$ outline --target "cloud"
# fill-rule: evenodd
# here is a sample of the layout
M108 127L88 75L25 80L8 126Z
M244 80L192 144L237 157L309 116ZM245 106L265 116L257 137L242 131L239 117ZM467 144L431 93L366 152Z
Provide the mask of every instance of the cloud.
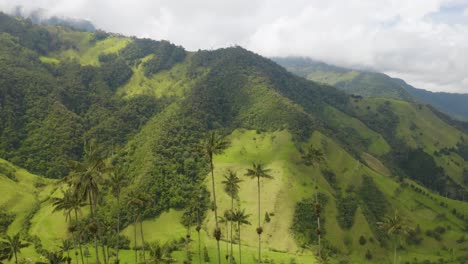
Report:
M106 30L135 36L169 40L190 50L219 48L238 44L266 56L281 56L294 55L307 56L337 65L381 71L403 79L418 87L438 91L461 92L468 93L467 69L468 63L468 0L349 0L345 1L335 0L255 0L220 1L216 0L135 0L131 1L99 0L0 0L0 9L11 10L14 6L21 5L27 10L38 8L46 8L49 15L60 15L89 19L99 28Z

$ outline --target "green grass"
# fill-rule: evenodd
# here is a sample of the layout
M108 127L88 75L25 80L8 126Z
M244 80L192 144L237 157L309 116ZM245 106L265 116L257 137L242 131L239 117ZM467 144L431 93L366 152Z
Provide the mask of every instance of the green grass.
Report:
M43 56L40 56L39 58L41 62L48 64L56 64L60 63L60 60L59 60L55 58Z
M178 97L182 97L188 89L194 85L197 79L188 79L186 75L188 66L187 61L174 65L171 69L162 71L148 78L144 74L143 63L155 56L152 54L144 58L140 64L133 68L134 73L128 82L123 86L118 89L118 95L126 97L129 97L137 95L149 95L157 97L155 98L160 98L164 96L171 97L173 96ZM201 76L197 77L201 79Z
M363 123L359 120L348 115L332 107L326 107L325 111L325 115L328 121L334 126L340 128L352 128L357 134L360 138L366 141L370 141L367 151L378 156L386 154L390 151L390 147L382 136L376 132L370 129Z
M65 43L73 43L73 47L49 54L50 58L44 57L39 58L46 63L56 63L56 60L62 61L63 60L77 60L80 64L85 65L99 66L99 55L104 54L115 53L124 48L127 44L131 42L130 38L118 36L110 36L104 40L96 41L93 40L93 34L88 32L82 32L70 30L63 27L52 27L48 29Z

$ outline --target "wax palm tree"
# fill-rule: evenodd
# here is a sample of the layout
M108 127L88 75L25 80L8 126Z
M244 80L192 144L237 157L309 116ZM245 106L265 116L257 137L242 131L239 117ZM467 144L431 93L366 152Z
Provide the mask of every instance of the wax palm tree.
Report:
M196 229L198 238L198 263L201 264L201 241L200 237L201 225L200 212L201 202L203 197L201 193L201 191L198 195L198 201L197 199L198 204L197 209L197 225Z
M241 242L241 227L244 225L249 225L251 224L249 221L250 214L246 214L245 211L245 210L236 209L232 214L232 221L236 223L237 223L239 244L239 264L242 264Z
M5 240L2 244L4 244L1 246L4 256L4 258L8 260L9 262L14 256L15 260L15 263L18 264L18 254L22 253L21 252L21 249L26 247L29 246L29 243L24 243L21 241L20 234L18 233L13 236L6 235Z
M141 193L136 190L131 190L128 194L128 199L127 206L133 211L134 221L134 241L135 259L135 263L138 263L137 250L138 252L137 245L137 223L141 216L141 211L144 209L145 201L142 197ZM142 230L143 226L141 224L141 233L143 236L143 232Z
M230 255L229 250L229 243L228 236L229 238L228 226L231 218L230 216L230 212L229 210L225 210L223 216L219 216L219 223L221 224L225 224L226 234L226 257L225 255L226 260L228 260Z
M164 264L172 263L176 262L176 260L172 258L172 253L169 245L166 243L162 245L158 242L155 242L150 245L149 251L150 249L150 256L154 262L154 263L159 264L165 263Z
M122 189L130 184L130 182L129 178L126 173L122 168L118 168L114 173L112 173L109 179L110 186L112 190L112 194L117 200L118 213L117 214L117 225L116 229L117 233L117 239L120 232L120 203L121 193ZM116 243L116 258L118 264L119 262L119 243Z
M71 221L72 216L72 212L74 212L75 219L76 225L78 222L78 213L81 209L86 203L82 201L81 197L78 196L74 188L69 188L65 191L62 190L62 197L56 197L52 198L52 204L54 207L54 211L63 211L64 213L66 222ZM79 248L80 250L82 263L84 264L84 260L83 255L81 244L81 239L78 239ZM72 233L76 233L76 227L72 225L69 229ZM77 234L73 234L75 247L77 242L76 235ZM76 259L76 260L78 264L78 259Z
M316 148L315 149L313 145L310 145L308 150L306 152L302 157L306 165L312 165L313 167L318 166L325 161L324 155L322 151L321 150ZM321 230L320 221L321 207L318 195L318 177L316 173L314 178L315 184L315 211L317 219L317 228L316 232L318 240L318 255L320 259L322 258L321 251Z
M91 143L84 146L84 162L72 162L72 168L73 170L70 179L72 186L83 199L88 199L90 208L91 217L93 221L95 231L94 234L96 261L99 264L98 240L97 236L99 232L96 231L98 227L96 217L97 204L99 199L100 191L99 185L103 182L103 174L109 171L110 167L106 166L101 152L97 147L94 141L91 141Z
M213 156L217 154L221 154L229 145L229 143L223 136L219 135L214 131L208 133L206 137L202 142L200 146L201 149L208 160L210 165L212 184L213 199L215 218L215 229L214 233L217 243L218 260L218 264L221 264L221 257L220 246L219 241L221 237L221 231L218 224L218 216L216 198L215 184L214 173Z
M67 256L66 260L68 264L69 263L71 262L70 252L71 247L72 248L69 240L62 240L62 245L60 247L61 253L63 252L67 252Z
M261 226L261 209L260 204L261 206L260 192L261 194L260 187L260 179L264 178L265 179L273 179L273 177L269 174L270 170L271 169L264 168L263 164L254 162L252 168L247 170L247 172L245 175L255 179L256 178L257 179L258 195L258 226L256 230L258 235L258 239L259 243L258 248L258 263L261 263L261 235L263 231L262 227Z
M48 259L50 264L58 264L62 263L67 262L67 258L63 256L63 251L57 251L53 252L48 252L46 255L47 259Z
M239 183L243 181L237 176L237 173L232 171L233 170L228 170L227 174L223 177L226 179L222 181L222 184L223 182L226 193L231 197L231 210L230 208L231 214L234 210L234 199L238 197L238 193L240 188ZM230 221L230 238L231 250L230 248L231 254L230 263L232 263L233 245L233 221Z
M395 210L393 215L385 217L383 221L378 223L379 227L388 235L393 238L394 250L394 259L393 263L396 264L397 262L397 249L400 237L400 236L404 236L408 235L412 228L408 226L408 221L399 214L397 210Z

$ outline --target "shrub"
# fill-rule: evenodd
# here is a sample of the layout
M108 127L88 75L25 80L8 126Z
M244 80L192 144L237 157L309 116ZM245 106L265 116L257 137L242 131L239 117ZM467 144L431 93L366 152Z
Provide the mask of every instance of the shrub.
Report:
M361 245L365 245L367 241L364 236L361 235L359 239L359 244Z

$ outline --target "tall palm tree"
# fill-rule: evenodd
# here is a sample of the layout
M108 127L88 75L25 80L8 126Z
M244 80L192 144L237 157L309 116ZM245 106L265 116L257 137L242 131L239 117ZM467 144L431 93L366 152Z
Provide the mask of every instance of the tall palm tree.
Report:
M240 188L239 183L243 181L237 176L237 173L232 171L233 170L228 170L227 174L225 175L224 176L225 180L221 181L224 185L226 193L231 197L231 210L230 208L231 213L231 215L234 210L234 199L238 197L238 193ZM231 254L230 259L230 263L232 263L233 247L233 221L230 221L230 240L231 248L230 250Z
M112 173L109 179L110 186L112 190L112 194L117 200L118 213L117 214L117 228L116 226L117 234L117 240L120 233L120 209L121 211L120 204L121 192L124 187L128 186L130 182L129 178L125 172L122 168L118 168L115 173ZM116 243L117 248L116 249L116 262L118 263L120 262L119 257L119 243Z
M54 207L53 211L64 211L65 218L66 222L71 221L72 216L72 212L74 212L76 225L78 222L78 213L81 209L86 203L82 201L81 197L77 195L76 191L72 188L69 188L65 191L62 190L62 197L56 197L52 198L52 204ZM84 260L83 255L81 244L81 239L78 239L79 248L80 250L82 263L84 264ZM73 237L74 243L76 248L77 239L76 238L76 234L74 234ZM73 226L69 229L74 233L76 233L76 228ZM76 259L76 260L78 264L78 259Z
M245 211L245 210L236 209L232 214L232 221L237 223L238 230L239 248L239 264L242 264L241 242L241 226L244 225L249 225L251 224L249 221L250 214L246 214Z
M58 251L54 252L48 252L47 255L47 259L48 259L50 264L59 264L63 263L67 261L67 258L63 256L63 251Z
M264 178L265 179L273 179L273 177L269 174L270 170L271 169L264 168L263 164L254 162L252 168L247 170L246 176L257 179L258 193L258 226L256 230L258 235L258 239L259 243L258 248L258 263L260 264L261 262L261 235L263 231L262 227L261 226L261 213L260 200L261 202L260 195L260 179Z
M201 242L200 235L201 227L200 210L202 198L202 196L201 191L198 195L198 201L197 199L198 204L197 209L197 225L196 229L198 238L198 263L201 264Z
M93 140L89 144L85 144L84 149L84 162L72 162L72 169L73 169L70 182L72 183L72 187L80 194L83 199L88 199L90 208L91 218L93 219L94 229L97 231L98 226L96 217L97 205L99 199L100 191L99 185L103 182L103 174L109 171L111 169L105 164L102 152L97 147L97 146ZM94 232L94 239L96 259L97 264L99 264L98 240L97 236L99 232Z
M70 253L71 245L69 240L62 240L62 245L60 247L60 251L61 249L62 253L66 251L67 253L66 262L68 263L72 262L71 261Z
M20 234L18 233L13 236L11 236L7 235L4 242L2 246L2 250L5 255L5 257L9 262L14 256L15 260L15 263L18 264L18 255L21 251L21 249L26 247L29 246L29 243L24 243L21 241Z
M226 257L225 255L226 260L228 260L230 255L229 250L229 246L228 235L229 237L228 226L231 218L230 213L230 211L229 210L225 210L223 216L219 216L219 223L221 224L225 224L226 232Z
M138 263L137 250L138 252L137 245L137 223L138 221L141 217L141 211L143 210L145 203L145 201L137 190L131 190L128 194L129 199L127 203L127 206L132 209L134 216L134 243L135 259L135 263ZM143 227L141 223L141 235L143 235L143 230L142 232ZM144 254L143 257L145 258Z
M221 231L218 224L218 218L216 198L215 184L214 173L213 156L217 154L221 154L229 145L229 143L223 136L219 135L214 131L208 133L206 137L202 142L200 146L201 149L208 160L210 165L212 184L213 199L215 218L215 229L214 234L217 242L218 264L221 264L221 257L220 246L219 241L221 237Z
M393 215L389 216L386 216L382 222L378 222L379 227L388 235L393 238L394 250L394 259L393 263L396 264L397 262L397 249L400 237L400 236L404 236L408 235L412 228L408 225L408 221L399 214L397 210L395 210Z
M308 150L306 152L302 157L305 162L306 165L312 165L313 167L318 166L325 161L324 155L322 151L321 150L316 148L315 149L313 145L310 145ZM315 211L317 219L317 228L316 232L318 240L318 255L320 259L322 258L321 251L321 230L320 221L321 207L318 195L318 177L316 173L314 177L315 185Z

